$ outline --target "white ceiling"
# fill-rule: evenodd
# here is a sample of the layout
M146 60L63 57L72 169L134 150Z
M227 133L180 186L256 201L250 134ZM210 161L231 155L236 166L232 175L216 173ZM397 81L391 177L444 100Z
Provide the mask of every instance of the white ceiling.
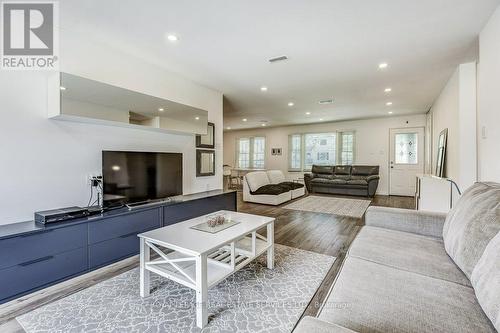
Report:
M233 129L258 127L261 121L267 121L269 126L326 121L386 116L391 109L394 115L426 112L432 104L458 64L476 58L478 34L500 0L300 0L216 0L204 1L154 0L142 1L106 0L66 0L60 2L61 29L79 29L99 40L224 93L225 97L224 122ZM267 59L286 54L290 60L279 63L270 64ZM333 97L336 101L330 105L318 105L319 100ZM179 41L172 43L166 40L167 33L177 34ZM380 62L387 62L389 67L382 71L377 68ZM270 88L265 94L259 90L263 85ZM390 94L383 93L386 87L393 88ZM286 106L289 101L295 102L294 108ZM384 104L389 101L394 102L390 108Z

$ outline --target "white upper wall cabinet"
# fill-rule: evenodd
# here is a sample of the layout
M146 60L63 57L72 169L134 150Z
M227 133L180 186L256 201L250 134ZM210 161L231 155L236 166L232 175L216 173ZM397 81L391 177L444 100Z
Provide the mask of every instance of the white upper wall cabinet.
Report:
M61 72L49 77L48 108L48 116L52 119L92 123L116 126L127 127L181 134L207 134L208 112L204 110L126 89L66 73Z

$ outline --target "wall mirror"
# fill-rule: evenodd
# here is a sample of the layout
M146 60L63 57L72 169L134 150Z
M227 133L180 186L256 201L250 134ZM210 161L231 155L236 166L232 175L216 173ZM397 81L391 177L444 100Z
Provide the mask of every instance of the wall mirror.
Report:
M205 150L197 149L196 152L197 156L196 157L196 171L197 169L196 176L198 177L211 176L215 176L215 151L211 150Z
M442 177L446 176L445 175L444 170L445 172L446 153L447 139L447 135L448 129L444 129L444 130L440 132L438 140L436 165L435 176Z
M49 117L56 119L85 122L169 132L206 135L207 131L208 112L204 110L108 84L62 72L49 77L49 104L52 103L49 108Z
M201 148L215 148L215 124L213 123L208 122L207 127L207 134L205 135L197 135L196 138L196 147Z

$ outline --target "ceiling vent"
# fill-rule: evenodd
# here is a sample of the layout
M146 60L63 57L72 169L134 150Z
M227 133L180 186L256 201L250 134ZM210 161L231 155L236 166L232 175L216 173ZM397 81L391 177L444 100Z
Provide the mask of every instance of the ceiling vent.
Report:
M332 97L331 99L327 99L321 100L318 102L320 105L332 104L334 101L334 100Z
M280 56L272 58L268 60L271 63L279 62L281 61L288 60L288 57L285 55L281 56Z

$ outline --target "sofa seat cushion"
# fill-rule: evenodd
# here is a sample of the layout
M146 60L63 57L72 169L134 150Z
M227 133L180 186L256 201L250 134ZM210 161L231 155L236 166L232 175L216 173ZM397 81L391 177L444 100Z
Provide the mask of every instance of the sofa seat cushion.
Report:
M256 191L263 186L266 185L270 184L270 181L265 171L257 171L255 172L251 172L246 174L245 177L247 183L250 189L250 191Z
M283 182L279 184L279 185L283 187L287 187L291 190L294 190L299 189L304 187L304 184L299 183L295 182Z
M361 230L353 242L349 250L349 255L404 270L420 274L461 284L467 286L471 286L469 280L458 267L454 264L445 251L443 241L439 239L405 232L369 226L365 226Z
M359 332L400 332L405 333L464 332L496 332L477 302L472 288L448 281L438 279L349 256L345 261L342 269L318 318L350 329Z
M347 181L346 180L338 179L329 179L319 178L315 178L311 180L312 185L313 184L322 186L322 185L326 186L331 185L343 185L347 183Z
M493 237L500 231L500 184L490 183L476 183L466 190L453 208L448 214L443 229L443 235L446 251L455 262L469 278L475 266L482 255L485 248Z
M253 195L277 195L291 191L289 190L291 189L285 186L282 186L278 184L269 184L263 186L259 188L255 191L251 191L252 196Z
M500 233L498 233L489 243L472 273L471 279L472 285L474 289L479 303L497 330L500 331Z
M352 179L347 181L347 184L353 185L366 186L368 185L367 181L363 179Z
M351 179L351 176L349 175L334 175L332 179L335 179L346 180L346 181Z

